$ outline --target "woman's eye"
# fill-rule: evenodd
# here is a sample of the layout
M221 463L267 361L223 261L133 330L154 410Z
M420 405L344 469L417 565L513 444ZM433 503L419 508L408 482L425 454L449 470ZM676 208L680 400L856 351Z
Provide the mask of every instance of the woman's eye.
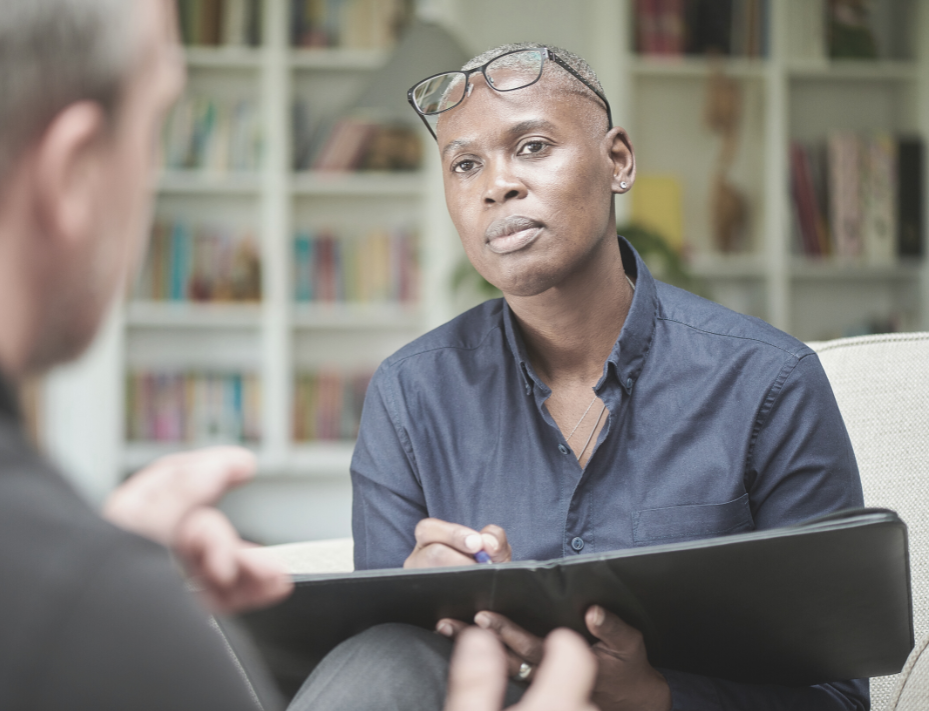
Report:
M520 150L520 154L532 154L541 152L545 148L546 144L542 141L529 141L522 146Z
M453 165L453 172L467 172L473 169L474 165L474 161L470 160L463 160Z

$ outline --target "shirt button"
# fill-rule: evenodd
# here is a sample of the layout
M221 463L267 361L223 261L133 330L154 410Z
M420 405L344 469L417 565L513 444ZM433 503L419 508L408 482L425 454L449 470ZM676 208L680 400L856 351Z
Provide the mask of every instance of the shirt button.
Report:
M563 444L559 444L558 447L559 451L563 454L568 454L568 448Z
M574 537L571 542L571 547L576 551L580 552L584 547L585 543L582 538L578 537Z
M526 395L530 395L531 393L531 385L528 383L527 382L525 389Z
M631 389L633 384L633 381L631 377L627 379L626 384L627 389Z

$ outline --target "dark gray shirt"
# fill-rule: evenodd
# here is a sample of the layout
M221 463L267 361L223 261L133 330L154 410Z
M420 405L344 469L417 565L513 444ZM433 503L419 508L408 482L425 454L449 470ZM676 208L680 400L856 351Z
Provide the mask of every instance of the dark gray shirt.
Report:
M487 302L409 344L381 364L369 388L352 465L355 562L357 569L400 567L413 548L415 523L429 516L477 528L493 523L505 528L516 559L546 559L780 527L864 503L854 454L831 388L814 351L759 319L742 315L655 280L626 240L620 238L624 269L637 282L632 306L595 389L609 413L589 462L583 471L544 404L552 392L533 370L515 318L503 299ZM782 708L805 697L818 708L856 708L867 699L867 682L850 682L813 689L772 691L732 684L668 672L677 708Z
M183 585L164 547L116 528L101 519L31 447L21 432L12 391L0 380L0 631L0 709L43 711L92 709L257 711L259 697L270 693L268 688L248 687L221 640Z

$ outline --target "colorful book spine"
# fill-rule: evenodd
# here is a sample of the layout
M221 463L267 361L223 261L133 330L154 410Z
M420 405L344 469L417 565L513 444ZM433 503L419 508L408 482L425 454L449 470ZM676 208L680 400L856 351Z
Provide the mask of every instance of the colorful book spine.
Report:
M638 54L656 56L671 56L712 54L751 57L762 57L768 54L769 8L770 0L636 0L634 7L634 24Z
M213 172L255 172L261 167L263 148L260 117L256 103L251 98L228 101L200 95L190 95L181 99L174 108L165 124L163 132L162 165L166 170L203 170Z
M293 249L293 298L298 302L347 303L387 303L410 304L418 300L417 239L412 231L405 228L377 229L354 235L338 235L326 229L316 231L302 230L295 235Z
M407 16L408 4L403 0L291 0L291 40L294 47L311 48L388 49L396 42L398 33L404 24Z
M237 232L227 228L208 225L191 225L181 220L172 221L156 220L147 257L133 291L133 299L149 301L251 302L261 300L261 265L257 241L252 231Z
M293 438L297 442L351 440L357 437L363 403L371 377L371 372L347 373L331 369L298 373L294 379L293 416Z
M206 443L219 442L258 442L261 438L261 392L258 377L250 373L135 371L127 376L126 399L126 434L129 441Z
M183 44L190 46L257 46L260 42L260 30L261 4L259 0L177 0L178 16Z

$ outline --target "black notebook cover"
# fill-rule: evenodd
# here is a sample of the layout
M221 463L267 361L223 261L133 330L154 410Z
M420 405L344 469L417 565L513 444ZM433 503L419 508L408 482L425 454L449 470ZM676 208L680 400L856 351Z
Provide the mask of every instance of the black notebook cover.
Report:
M640 548L541 562L534 561L425 570L374 570L342 575L295 576L295 593L280 605L242 617L282 686L295 689L320 659L340 642L380 622L403 622L432 629L439 618L450 617L470 621L478 610L498 611L539 636L561 625L586 634L582 616L590 604L600 604L643 632L651 665L741 682L800 685L897 673L914 645L906 526L892 511L862 510L823 518L800 526L669 545Z

